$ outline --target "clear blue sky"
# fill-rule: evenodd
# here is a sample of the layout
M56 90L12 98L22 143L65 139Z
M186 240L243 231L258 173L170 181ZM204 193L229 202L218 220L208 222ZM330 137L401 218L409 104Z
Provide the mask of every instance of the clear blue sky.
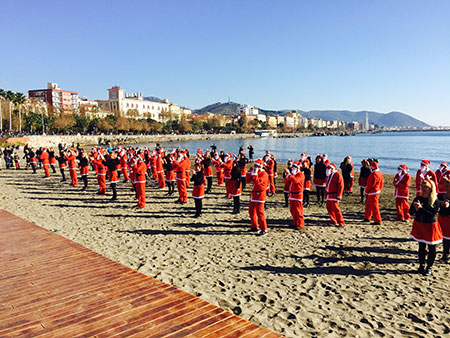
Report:
M330 109L371 110L380 112L401 111L434 125L450 125L450 0L418 1L409 0L349 1L344 0L316 1L194 1L34 1L0 0L0 88L23 92L46 86L46 82L58 82L62 89L74 90L91 99L107 99L107 88L118 84L127 91L141 91L146 96L158 96L191 108L200 108L211 103L228 100L254 105L266 109Z

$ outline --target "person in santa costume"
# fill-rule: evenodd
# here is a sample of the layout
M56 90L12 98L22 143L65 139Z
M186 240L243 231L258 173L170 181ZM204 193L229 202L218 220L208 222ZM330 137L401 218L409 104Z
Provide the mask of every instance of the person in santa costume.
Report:
M285 170L286 181L287 181L289 188L289 202L291 215L293 219L293 223L292 227L299 230L303 229L304 227L303 198L305 176L301 169L302 164L299 162L293 162L291 171L287 167Z
M50 166L52 169L52 173L56 173L55 167L56 161L55 156L55 152L53 147L50 147L48 151L49 155L49 160Z
M330 163L327 167L327 182L325 190L326 198L326 206L332 225L343 227L345 226L345 222L341 211L339 205L341 199L345 188L345 186L342 174L338 172L336 165L334 163Z
M207 188L205 192L207 194L211 192L212 186L213 171L212 170L212 162L211 155L210 151L206 151L201 163L203 167L204 175L206 179L207 183Z
M145 164L144 157L139 155L134 156L133 167L135 188L138 202L136 208L145 208L146 199L145 190L146 179L147 165Z
M450 179L450 173L449 166L447 162L442 162L439 168L436 172L436 177L438 185L437 187L438 197L439 200L443 200L443 196L446 192L445 186L445 182Z
M123 183L127 183L130 179L128 171L128 158L127 151L123 148L122 147L119 151L119 155L121 170L121 172L123 176Z
M232 165L233 165L230 176L231 176L229 186L230 192L229 190L230 195L233 199L233 209L232 214L236 214L240 213L240 207L241 185L241 172L238 161L234 160L233 162L232 160Z
M303 171L305 181L303 187L304 188L303 195L303 207L307 208L310 204L310 200L309 195L310 197L311 183L311 167L310 169L311 162L307 159L301 162L300 161L301 169L302 173Z
M215 156L214 157L213 164L215 168L216 172L217 181L217 185L220 186L224 185L223 170L222 166L222 162L223 162L218 153L216 152Z
M195 171L191 178L192 183L193 181L193 185L192 198L194 199L196 212L194 216L196 218L200 217L202 212L202 200L204 197L204 175L201 164L197 163L194 167Z
M67 152L66 159L68 163L69 171L69 172L72 182L71 181L72 186L78 186L77 170L77 166L76 162L77 162L76 156L76 152L74 148L72 148Z
M361 166L359 179L358 181L360 189L360 202L361 204L365 204L365 189L367 184L367 180L371 173L370 164L369 160L364 158L361 162Z
M315 159L314 172L314 176L313 181L316 188L317 202L318 205L322 207L325 202L325 190L327 179L326 173L327 165L324 163L323 156L319 155L317 155Z
M274 176L275 170L275 163L274 156L268 151L270 150L266 150L266 154L263 159L264 161L264 168L268 174L269 179L269 183L268 196L272 196L276 193L275 186Z
M352 193L353 182L354 178L354 165L351 159L351 156L346 156L340 166L341 171L342 169L342 174L344 182L344 192L347 196L348 195Z
M379 206L379 197L383 187L383 175L378 167L378 162L376 159L372 159L370 164L371 172L370 176L368 177L367 184L365 190L365 195L367 196L365 206L365 216L364 221L369 223L373 216L373 225L380 225L382 221Z
M283 190L285 201L284 207L288 207L289 205L289 193L290 183L287 179L287 178L291 172L293 167L293 162L290 158L287 163L287 166L283 172L284 186Z
M39 158L43 166L45 175L44 178L48 178L50 177L49 164L50 166L49 159L49 152L48 154L46 147L42 148L42 151Z
M165 187L165 179L164 175L163 158L163 153L160 148L156 152L156 156L155 161L157 174L158 184L160 189L166 188Z
M450 244L450 179L447 179L444 184L445 189L445 193L442 195L442 199L440 203L440 207L439 211L438 220L439 224L441 227L443 235L443 253L442 260L445 262L449 262Z
M266 199L267 190L269 186L269 177L267 173L263 168L265 162L261 159L259 159L254 162L254 166L251 171L247 171L247 183L252 183L252 189L250 195L249 210L249 214L251 222L251 231L258 231L258 226L260 230L259 236L267 235L267 223L264 211L264 206Z
M82 189L80 190L84 191L87 189L88 183L89 163L89 158L87 154L84 150L85 149L81 149L77 158L78 158L81 178L84 184Z
M103 165L107 167L107 172L109 181L113 194L111 201L113 201L117 199L117 183L119 182L119 178L117 168L118 164L120 164L120 160L117 157L117 153L114 151L112 151L103 162Z
M232 197L230 193L230 189L231 171L233 167L233 157L231 153L226 153L224 159L221 166L223 170L224 174L224 178L226 191L226 198L230 198L231 199Z
M107 168L104 163L105 159L104 154L105 153L104 149L98 149L96 158L92 160L94 164L97 171L97 180L99 188L97 194L101 195L105 195L106 193L106 174Z
M66 181L65 172L65 168L67 167L67 163L65 151L63 150L62 150L57 158L59 165L60 172L62 176L62 178L61 182L62 182Z
M173 149L172 152L167 154L163 159L163 165L165 173L165 179L168 190L167 196L172 196L173 192L174 194L175 184L176 181L175 176L174 169L172 165L173 157L176 151L177 150Z
M409 212L409 188L411 184L411 178L408 172L410 170L404 163L397 168L397 172L394 178L393 183L395 190L395 202L397 214L397 219L401 221L406 221L411 219Z
M173 158L172 165L175 171L177 188L178 189L179 197L175 203L182 204L187 203L187 195L186 172L186 168L189 164L187 162L184 152L180 151L177 158Z
M246 179L247 167L247 163L249 162L244 153L244 151L240 151L238 157L239 155L238 161L238 165L240 170L241 178L241 183L242 191L245 189L246 185Z
M419 243L419 248L418 252L419 260L419 267L418 272L427 275L431 275L432 271L432 267L434 263L436 255L436 245L442 242L443 236L441 228L437 220L439 205L437 198L436 188L433 180L425 179L421 183L421 194L414 199L409 210L410 214L414 216L414 220L411 232L410 237ZM428 258L426 248L428 245ZM425 260L427 264L425 268Z
M438 181L437 183L436 175L430 168L430 161L428 160L422 160L421 162L420 169L417 171L416 176L416 196L420 196L421 192L421 183L424 179L428 179L433 181L436 187L438 186Z

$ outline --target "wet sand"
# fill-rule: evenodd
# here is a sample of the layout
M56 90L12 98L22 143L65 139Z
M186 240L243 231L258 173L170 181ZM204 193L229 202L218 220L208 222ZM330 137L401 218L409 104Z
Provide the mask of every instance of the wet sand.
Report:
M96 195L96 178L90 173L88 191L81 192L79 187L71 187L67 182L61 183L59 173L43 180L43 169L33 176L30 170L11 171L1 170L0 175L0 207L48 229L57 229L58 233L114 260L187 291L287 337L315 336L328 337L348 336L425 337L450 335L450 306L447 299L450 288L449 266L436 262L433 275L427 278L417 274L417 243L409 240L411 224L395 221L392 175L385 175L385 186L381 198L383 225L375 226L362 222L364 207L359 204L359 187L352 196L345 196L341 205L347 225L343 230L329 225L325 207L313 206L305 209L306 227L302 232L288 228L291 218L288 208L283 207L284 199L282 192L269 199L265 207L270 233L261 238L249 232L250 224L248 214L248 185L241 199L242 206L240 215L232 215L231 200L224 199L224 187L214 186L212 193L205 197L202 219L194 219L194 200L183 206L173 203L177 197L166 197L166 190L158 190L154 181L149 182L147 189L147 207L143 210L131 209L136 203L129 184L118 183L118 202L109 202L111 191L105 196ZM282 179L278 178L277 191L282 191ZM442 245L438 245L437 259L441 257Z

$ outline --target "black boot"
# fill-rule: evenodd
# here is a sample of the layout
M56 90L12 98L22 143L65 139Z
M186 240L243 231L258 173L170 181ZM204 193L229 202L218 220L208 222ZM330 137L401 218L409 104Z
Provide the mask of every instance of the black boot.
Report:
M240 213L240 197L238 196L234 196L233 199L233 206L234 206L232 214L236 214Z

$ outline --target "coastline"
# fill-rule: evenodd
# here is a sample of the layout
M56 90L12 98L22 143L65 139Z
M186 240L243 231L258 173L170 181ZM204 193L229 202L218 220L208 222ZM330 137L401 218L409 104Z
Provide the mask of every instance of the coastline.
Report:
M129 144L146 143L179 142L202 140L219 140L242 139L258 139L262 137L252 134L237 133L239 134L211 134L167 135L133 135L129 134L107 135L103 134L97 135L32 135L20 137L13 137L4 139L7 144L19 144L23 145L27 143L33 147L57 147L59 143L66 144L79 144L83 146L105 145L110 142L114 145L125 145ZM287 138L308 137L314 133L280 133L274 138Z

